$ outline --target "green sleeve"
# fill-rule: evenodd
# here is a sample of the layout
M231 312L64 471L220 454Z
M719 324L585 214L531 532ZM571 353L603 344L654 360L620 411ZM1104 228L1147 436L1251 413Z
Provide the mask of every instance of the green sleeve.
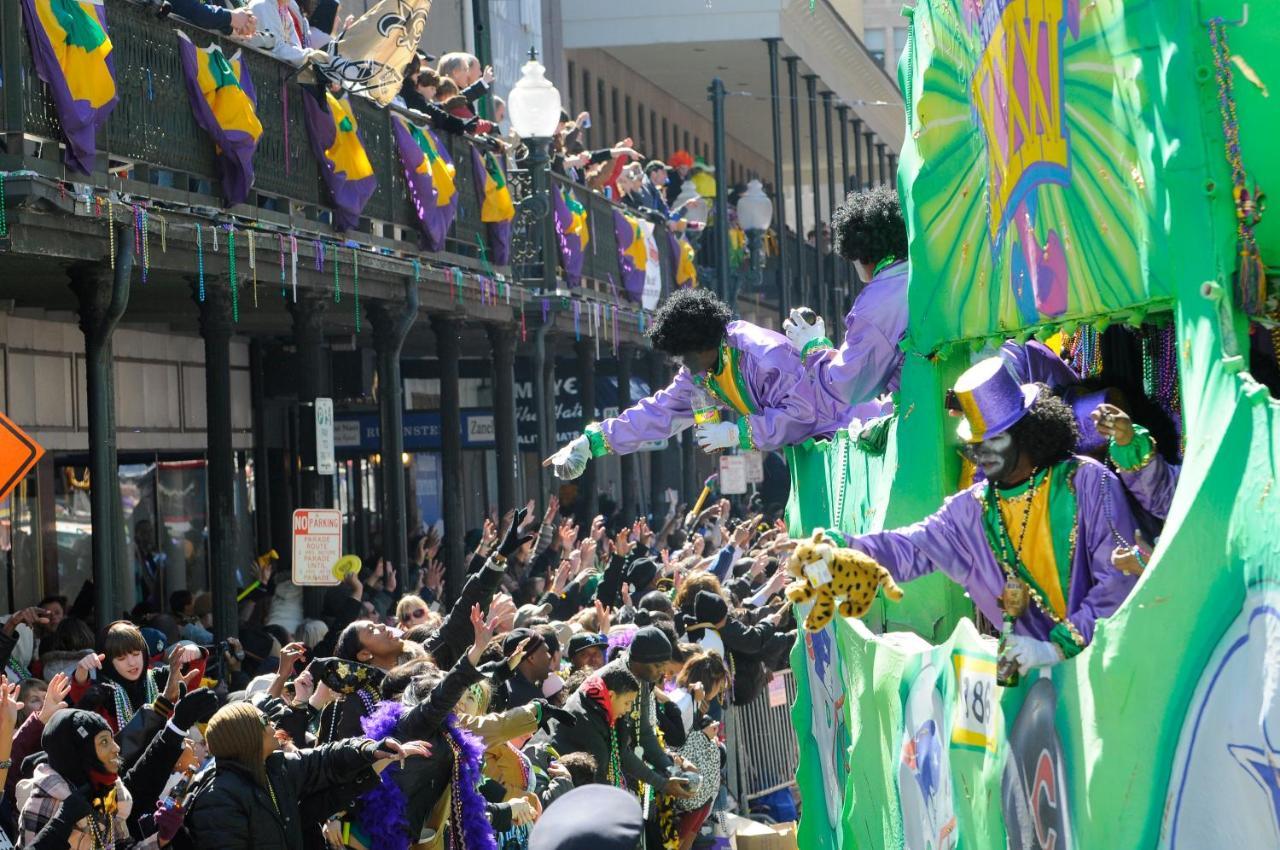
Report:
M600 427L599 423L589 423L583 431L589 440L592 456L594 458L602 457L611 453L608 443Z
M1146 428L1135 423L1133 426L1134 438L1127 446L1120 446L1112 439L1109 446L1109 455L1119 470L1129 472L1136 472L1142 469L1150 462L1155 452L1155 442Z

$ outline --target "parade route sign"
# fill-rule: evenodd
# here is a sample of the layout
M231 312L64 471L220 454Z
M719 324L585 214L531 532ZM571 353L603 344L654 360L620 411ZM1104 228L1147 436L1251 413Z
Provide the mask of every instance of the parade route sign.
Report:
M44 449L20 428L0 412L0 501L4 500L35 464L44 453Z
M339 583L332 570L333 565L342 557L342 516L340 511L335 509L298 509L293 515L292 558L293 582L301 586L332 586Z

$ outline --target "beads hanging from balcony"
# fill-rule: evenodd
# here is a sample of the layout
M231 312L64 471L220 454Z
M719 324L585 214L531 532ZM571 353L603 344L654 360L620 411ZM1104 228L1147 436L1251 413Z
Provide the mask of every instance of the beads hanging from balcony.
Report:
M332 246L333 254L332 258L333 276L333 293L334 303L341 303L341 294L339 280L340 269L339 268L340 264L337 244L333 242Z
M196 228L198 288L198 302L203 303L206 297L204 274L203 239L203 232L201 224L197 223ZM110 203L108 200L108 209Z
M236 269L235 236L234 224L227 224L227 229L229 280L233 323L238 325L239 317L238 281Z
M5 181L6 173L0 172L0 237L4 237L8 235L8 230L6 206L5 193Z
M258 281L256 267L256 238L254 229L251 228L247 230L248 247L248 260L252 276L252 288L253 302L255 309L258 307Z
M352 247L353 288L354 316L355 332L359 335L361 328L361 318L359 300L359 279L358 248Z

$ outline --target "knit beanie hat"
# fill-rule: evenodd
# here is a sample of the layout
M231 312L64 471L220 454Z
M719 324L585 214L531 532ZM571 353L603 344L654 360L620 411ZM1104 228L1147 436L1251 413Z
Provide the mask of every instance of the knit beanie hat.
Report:
M652 558L644 557L634 561L629 565L626 575L626 581L634 586L640 592L646 591L659 574L659 564Z
M263 745L264 715L258 708L247 702L237 702L221 707L210 720L204 733L210 754L220 761L232 761L253 772L260 782L265 778L264 761L262 754Z
M694 600L694 618L697 624L706 624L713 627L727 617L729 613L728 604L719 594L704 590L696 594Z
M630 661L642 663L664 663L670 660L672 656L672 644L666 635L658 628L651 626L638 629L631 643L629 651Z

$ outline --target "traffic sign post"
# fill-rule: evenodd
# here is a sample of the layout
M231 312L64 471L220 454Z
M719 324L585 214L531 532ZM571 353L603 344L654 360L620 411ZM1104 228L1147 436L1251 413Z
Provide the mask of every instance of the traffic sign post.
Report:
M332 569L342 556L342 516L340 511L335 509L298 509L293 514L292 560L293 583L302 586L333 586L340 582Z

